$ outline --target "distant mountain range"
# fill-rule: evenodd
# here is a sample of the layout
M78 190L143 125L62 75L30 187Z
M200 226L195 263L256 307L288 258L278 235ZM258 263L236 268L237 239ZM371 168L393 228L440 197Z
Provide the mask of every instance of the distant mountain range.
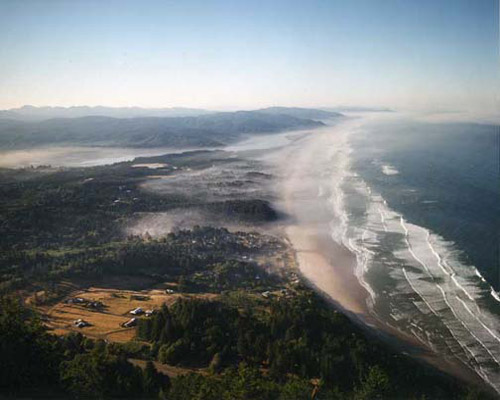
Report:
M14 119L0 119L0 147L6 149L61 145L96 146L146 147L215 147L236 141L244 135L252 133L270 133L290 130L309 129L324 126L322 122L313 119L295 116L314 116L319 119L330 118L340 118L341 114L319 110L274 107L269 109L250 111L227 112L185 117L141 117L115 118L107 116L89 116L74 118L56 118L39 121L22 121Z
M320 109L303 108L291 107L270 107L257 110L257 112L275 115L282 114L293 116L299 118L311 119L316 120L324 120L341 117L343 115L340 113L335 111Z
M92 116L100 116L118 118L159 117L189 117L203 115L214 114L218 112L201 109L177 107L169 108L151 108L129 107L82 106L64 107L38 107L26 105L22 107L6 110L0 110L0 119L10 119L28 121L39 121L56 118L74 118ZM285 114L299 118L312 119L326 119L338 117L339 113L332 110L291 107L270 107L261 109L254 111L269 114Z
M5 119L26 120L37 121L55 118L74 118L90 116L104 116L118 118L153 117L179 117L203 115L213 113L213 112L201 109L176 107L170 108L151 108L129 107L111 107L97 106L93 107L87 106L61 107L38 107L27 105L22 107L6 110L0 110L0 118Z
M343 112L393 112L394 110L384 107L376 107L354 106L339 106L337 107L333 107L323 108L323 110L342 113Z

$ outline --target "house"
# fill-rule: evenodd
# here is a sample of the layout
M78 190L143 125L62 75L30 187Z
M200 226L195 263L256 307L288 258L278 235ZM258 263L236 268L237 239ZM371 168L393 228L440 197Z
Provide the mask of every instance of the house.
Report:
M75 326L79 328L83 328L91 325L91 324L82 319L78 319L74 321Z
M144 313L143 309L139 307L135 309L131 311L130 310L130 314L135 315L140 315Z
M79 297L75 298L71 298L67 300L66 301L67 304L80 304L86 302L86 300L82 298L78 298Z
M171 289L167 289L164 291L168 294L173 294L175 291Z
M102 302L98 301L93 301L89 303L88 302L88 307L95 308L101 308L105 305Z
M270 291L264 291L266 292L262 292L261 295L265 298L269 298L271 294Z
M137 325L137 318L131 318L130 320L122 324L122 326L127 328L132 327L136 325Z

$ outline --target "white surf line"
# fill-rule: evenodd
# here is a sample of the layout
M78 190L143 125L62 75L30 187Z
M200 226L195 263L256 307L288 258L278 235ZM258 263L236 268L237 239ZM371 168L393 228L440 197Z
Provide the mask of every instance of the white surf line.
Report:
M481 280L481 281L485 283L487 282L480 272L479 272L476 267L475 272L476 276L478 276Z
M442 320L440 316L433 308L422 293L418 290L416 288L411 281L404 267L402 269L405 277L412 290L418 295L430 311L438 318L443 322L452 336L462 349L467 349L468 354L469 353L473 360L477 361L474 355L468 348L464 347L457 337L456 337L451 328L446 325ZM420 259L416 255L412 249L411 245L409 241L409 232L404 223L403 217L401 215L400 219L400 223L404 230L405 234L405 240L410 253L414 259L422 265L427 272L427 273L434 281L434 278L430 272L426 264ZM452 354L458 359L463 362L460 358L452 350ZM379 206L379 211L382 217L381 209ZM386 230L385 222L384 220L384 227ZM418 339L417 335L413 335Z
M465 356L468 352L472 360L479 366L479 364L475 356L472 352L468 347L463 345L462 343L457 337L453 331L448 325L430 305L422 294L414 286L408 276L405 268L403 266L402 270L408 283L412 289L422 300L427 306L432 313L442 322L456 342L462 350ZM472 367L464 362L459 355L455 354L451 349L448 344L446 344L449 349L454 357L465 365L470 368ZM478 371L474 368L472 368L475 371L482 377L486 380L488 379L482 376L484 375ZM432 343L432 341L428 336L429 343ZM435 347L431 345L432 348L435 349ZM434 350L436 353L438 351Z
M375 303L377 295L376 294L371 287L364 278L364 273L368 260L366 256L361 251L357 249L357 246L353 244L351 238L347 238L346 248L356 255L356 263L355 274L362 287L369 293L371 301L371 307L369 304L369 308L373 309L373 306Z
M452 280L459 289L463 291L463 292L476 306L479 312L481 312L479 308L471 294L457 281L455 276L457 275L455 271L443 260L439 254L435 249L432 244L431 240L430 231L422 227L420 227L426 234L426 241L428 246L433 254L437 258L438 264L445 273L450 276ZM444 265L446 265L451 271L451 273L447 271Z
M425 232L426 234L426 242L429 248L433 254L437 259L438 263L438 266L442 269L445 274L450 276L455 273L452 269L452 272L447 271L442 262L441 256L437 253L432 244L430 241L430 232L429 230L419 226L419 228ZM468 293L467 294L469 297Z
M480 377L497 391L495 385L488 377L484 372L482 367L475 357L471 350L460 341L453 331L448 325L449 324L443 323L446 327L455 341L463 351L464 355L466 355L468 351L471 357L466 364L457 354L456 355L447 343L446 345L450 350L453 356L467 367L471 369L477 373ZM471 365L471 360L473 360L477 368Z
M456 276L457 275L454 271L453 274L449 277L451 277L451 279L455 284L469 299L470 300L475 303L475 300L465 288L457 281ZM479 311L479 306L478 309ZM477 308L477 305L476 306Z
M378 210L381 218L381 222L383 226L385 232L388 232L387 226L385 220L384 213L383 213L381 208L379 205Z
M458 316L447 299L446 294L439 284L435 284L441 291L443 295L444 300L446 304L455 317L458 322L460 322L465 329L487 352L496 363L500 366L499 362L493 355L490 351L478 337L473 333L468 328L465 324ZM408 237L409 237L409 232L404 223L403 217L401 215L400 219L400 223L403 228L405 232L405 239L408 245L408 248L411 254L415 259L418 262L424 267L434 281L434 277L430 273L425 263L420 260L415 254L411 248ZM468 347L463 345L458 338L454 334L452 329L448 327L448 329L457 342L463 349L467 349L468 351L479 366L481 373L476 370L480 376L498 391L499 390L495 387L484 373L478 361ZM419 292L416 291L414 287L410 284L413 290L427 303ZM406 278L407 276L405 269L403 268ZM443 321L446 326L448 325ZM408 282L410 282L407 277Z
M339 195L339 211L341 214L340 219L341 217L341 227L342 225L341 240L344 241L348 236L349 225L348 222L349 222L348 218L347 213L344 206L344 196L342 192Z
M424 346L429 346L429 343L425 342L420 336L420 334L419 332L414 330L410 328L411 329L409 329L413 336L414 337ZM398 329L401 333L403 331L399 329Z
M363 242L365 241L365 237L367 232L367 228L366 227L363 231L362 235L361 236L361 241Z
M479 369L473 368L482 378L497 390L483 371L483 369L472 352L468 347L463 345L445 321L441 319L434 309L430 305L421 293L414 287L409 279L404 266L403 271L408 282L413 291L417 293L432 313L436 315L445 325L455 340L463 350L465 352L467 351L475 362ZM400 218L400 223L405 232L405 239L410 253L415 260L423 266L430 278L434 281L435 279L425 263L417 257L412 248L409 239L409 232L404 223L402 215ZM459 319L454 310L448 302L445 295L445 302L452 312L455 317L474 338L482 345L492 358L498 365L498 362L488 349L467 327L462 320ZM349 237L348 242L348 248L350 247L355 253L360 255L366 266L367 258L353 243ZM343 237L347 239L347 215L343 215L342 221L346 223ZM362 276L358 276L363 286L367 285ZM342 208L345 214L345 207L343 207L343 192L341 196ZM440 265L446 275L450 275L444 268ZM343 184L346 175L343 175L341 180ZM460 358L452 352L459 361L463 362ZM364 241L365 230L362 235L362 241ZM338 184L338 188L340 189L341 184ZM371 192L369 186L368 188L369 193ZM384 199L384 204L387 205L387 203ZM442 290L442 289L438 284L437 286Z
M424 339L420 337L420 335L424 335L427 333L420 326L411 320L410 319L409 325L416 329L409 328L410 331L417 340L425 346L429 346L434 349L431 343L425 342L425 340ZM404 331L398 328L397 328L400 332L405 333Z
M459 356L455 354L455 352L450 348L449 344L445 342L445 344L448 348L450 350L450 354L456 358L466 366L469 367L469 365L461 359L461 357L465 357L466 361L469 362L469 358L468 360L467 355L464 351L464 354ZM432 336L429 332L425 331L424 332L427 338L427 340L431 348L436 354L438 353L438 349L437 349L435 344L433 344L432 340Z
M361 236L361 241L363 244L363 246L362 246L364 250L365 251L372 255L373 255L377 254L373 251L367 248L368 247L364 245L365 241L365 237L368 230L369 229L365 228Z
M438 314L431 306L425 298L420 292L418 289L416 289L409 278L405 268L403 266L402 268L403 272L406 279L408 283L414 292L419 296L429 309L436 317L440 318L440 316Z
M366 256L363 255L356 247L348 236L348 216L345 208L344 201L345 196L343 191L342 186L347 176L347 172L349 169L349 161L346 157L339 159L339 169L341 172L334 185L334 193L329 199L333 206L334 212L340 221L340 238L336 238L334 232L332 232L332 238L336 243L336 239L340 240L340 244L344 246L354 254L356 258L356 264L355 275L361 285L369 293L373 309L373 304L375 303L376 295L372 288L366 281L363 273L365 270L364 266L367 262ZM343 155L339 152L336 152L336 156Z
M475 299L471 297L471 296L455 278L456 273L454 271L451 276L451 277L454 282L466 295L469 299L475 303L477 308L480 313L482 313L481 310L475 301ZM488 284L488 283L477 268L473 266L475 275L484 283ZM500 297L499 295L490 284L490 293L493 298L497 301L500 302ZM444 264L445 264L452 270L454 269L448 265L448 261L442 260Z
M338 233L340 237L336 239L341 241L339 244L343 244L342 242L347 235L348 225L348 219L343 206L343 195L340 189L340 184L337 183L334 188L334 194L329 198L330 202L333 206L333 210L335 218L339 220L339 228L338 230L332 220L334 231Z
M477 360L473 354L468 348L468 347L463 345L455 335L452 330L448 327L449 330L452 335L456 341L462 349L466 349L470 353L472 358L475 362L477 366L477 369L473 367L470 365L464 364L467 366L472 369L487 383L497 392L500 393L500 387L495 383L490 380L488 376L484 371L483 367L482 366ZM459 357L456 356L457 359L461 361ZM492 359L496 361L494 358Z
M494 288L490 285L490 295L498 302L500 302L500 292L496 292ZM487 283L487 282L478 270L476 268L475 272L478 277L483 281L481 282Z
M500 337L498 336L487 326L478 318L476 314L473 313L467 305L459 296L455 295L455 296L461 303L464 307L469 313L472 316L488 331L488 333L500 343Z
M464 322L464 321L460 319L451 305L448 301L446 293L439 284L435 285L439 288L442 293L445 302L451 310L457 321L459 321L466 330L468 332L469 332L472 337L475 338L478 343L485 349L492 359L493 360L500 366L500 361L495 357L484 343L472 332Z
M343 183L345 178L345 174L339 174L338 178L334 181L332 193L329 200L333 207L333 211L336 217L340 222L340 226L341 238L346 235L347 227L347 218L343 205L343 193L341 187Z
M427 273L434 281L434 276L433 276L425 263L416 256L412 249L412 247L409 241L409 232L404 222L404 218L400 215L400 224L403 228L405 233L405 240L407 244L408 249L410 253L416 261L422 265L427 272Z

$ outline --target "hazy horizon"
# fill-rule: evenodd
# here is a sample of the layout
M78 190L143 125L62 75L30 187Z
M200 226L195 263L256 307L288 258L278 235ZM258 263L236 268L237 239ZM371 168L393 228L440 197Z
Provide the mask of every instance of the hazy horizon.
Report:
M236 106L227 106L214 108L206 107L190 107L179 104L164 106L161 105L152 107L147 107L133 104L124 106L103 104L94 104L96 105L82 104L67 105L51 104L36 105L30 104L23 104L19 106L2 109L0 111L12 111L22 109L27 109L32 108L36 109L51 108L55 109L58 108L68 109L73 108L93 108L128 109L156 110L169 109L189 109L216 112L249 111L275 107L315 109L323 110L334 109L362 109L382 111L394 111L392 108L381 105L376 106L364 104L335 104L320 106L297 106L295 105L285 106L281 104L273 104L275 103L262 106L244 108Z
M0 398L175 399L487 399L500 397L500 185L500 57L499 0L0 0L0 317Z
M130 1L120 2L7 1L0 3L0 50L3 62L0 66L0 109L16 108L28 104L36 106L137 106L145 108L181 107L221 110L252 109L277 105L301 107L335 107L339 105L385 107L405 110L495 112L498 104L498 2L492 0L423 2L413 3L392 0L384 2L356 1L268 2L190 1L181 3L151 1L139 4Z

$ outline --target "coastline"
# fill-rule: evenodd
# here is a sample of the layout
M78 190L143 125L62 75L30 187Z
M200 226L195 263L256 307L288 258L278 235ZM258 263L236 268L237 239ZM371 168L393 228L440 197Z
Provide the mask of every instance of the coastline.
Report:
M332 154L338 154L342 157L346 129L358 129L360 120L350 120L343 124L328 127L293 143L274 160L280 177L280 200L274 203L278 209L289 217L284 232L293 248L298 269L306 282L337 309L346 315L370 335L386 343L398 352L412 357L435 368L439 371L467 382L485 386L485 381L471 368L452 356L438 353L422 343L415 337L398 329L376 315L367 303L371 295L363 286L356 275L357 258L349 249L332 239L332 225L341 231L344 221L338 216L332 215L331 204L328 197L338 195L338 183L342 178L342 172L335 168L326 157Z
M371 314L366 302L369 297L368 293L359 282L354 273L356 259L349 251L310 227L302 227L298 225L289 225L284 230L285 236L296 258L296 266L304 281L336 309L341 312L369 335L387 344L399 352L436 368L439 372L448 374L469 383L484 386L484 381L471 369L461 364L456 360L443 357L418 341L413 337L389 325ZM491 393L496 394L492 387Z
M311 227L289 226L285 231L294 248L300 272L313 286L330 297L340 308L352 313L366 317L368 310L366 306L367 292L359 283L353 272L356 260L348 251L340 246L336 249L332 249L332 254L328 256L322 251L316 235L320 235Z

